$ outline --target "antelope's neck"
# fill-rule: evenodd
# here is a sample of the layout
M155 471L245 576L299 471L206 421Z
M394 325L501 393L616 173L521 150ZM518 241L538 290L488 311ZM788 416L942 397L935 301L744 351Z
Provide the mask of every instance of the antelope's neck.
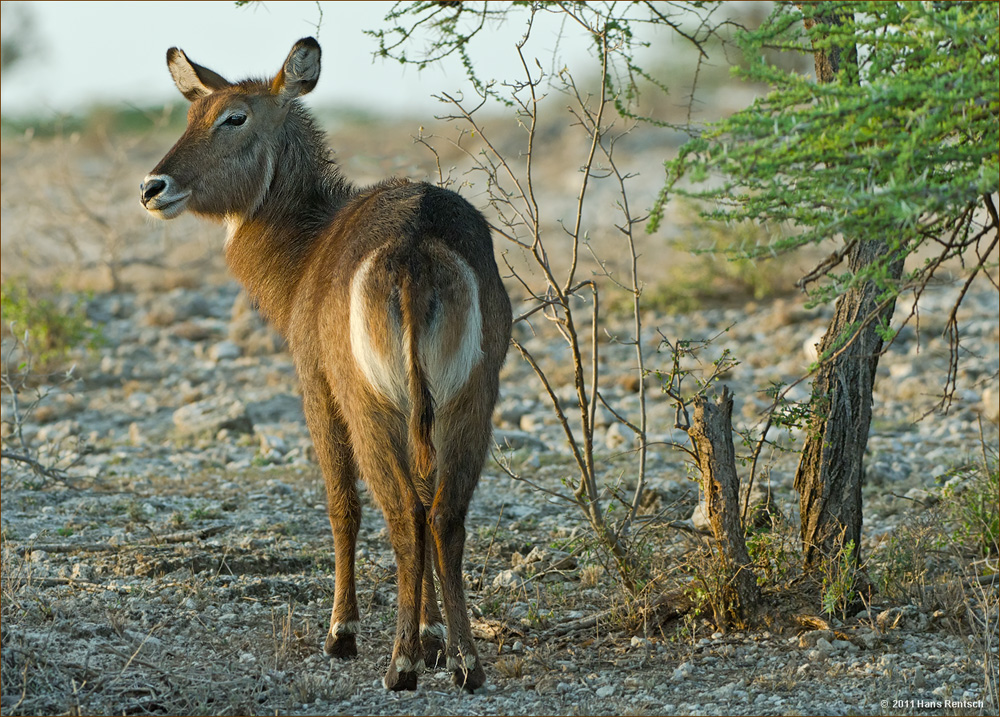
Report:
M320 174L314 181L300 181L296 187L273 186L262 204L250 217L226 216L227 234L225 253L227 264L260 310L279 332L286 335L298 286L304 274L313 248L349 193L349 187L337 176L324 177Z
M225 249L226 261L234 275L244 287L261 312L274 326L283 335L288 325L293 298L305 264L305 257L311 244L307 237L295 236L293 232L256 219L244 220L237 218L226 218L227 234Z

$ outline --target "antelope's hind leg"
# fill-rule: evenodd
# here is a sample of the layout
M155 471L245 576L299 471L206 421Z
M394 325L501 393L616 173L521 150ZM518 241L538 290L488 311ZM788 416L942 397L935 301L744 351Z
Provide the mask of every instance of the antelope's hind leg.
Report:
M462 568L466 535L465 522L469 504L481 473L492 434L492 404L481 400L482 395L496 395L496 374L491 375L480 366L459 395L438 413L436 432L438 488L430 512L430 526L435 548L443 602L447 624L447 664L456 685L473 692L485 683L485 672L474 642L465 594Z
M426 550L426 511L410 477L406 421L400 413L366 397L359 397L351 405L356 407L348 416L354 452L362 477L384 515L397 564L397 628L391 662L383 680L384 687L391 690L416 690L418 675L425 667L420 639L420 614Z

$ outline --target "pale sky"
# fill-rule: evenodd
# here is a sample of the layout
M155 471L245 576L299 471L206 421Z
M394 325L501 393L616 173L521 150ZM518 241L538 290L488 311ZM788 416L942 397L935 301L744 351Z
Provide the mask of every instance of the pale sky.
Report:
M77 110L94 103L153 105L180 99L164 63L167 48L178 45L191 59L233 80L276 73L295 40L316 33L320 15L316 2L263 2L240 8L228 0L217 2L23 2L33 17L40 48L36 55L4 74L0 95L3 113L40 115ZM378 42L361 31L381 27L392 2L322 2L323 17L317 38L323 48L323 74L310 102L317 107L349 106L387 113L433 112L441 106L430 95L467 87L463 70L456 59L421 72L393 61L372 58ZM519 22L491 29L474 43L473 58L483 77L509 77L515 61L514 45L524 26ZM538 39L534 49L545 68L550 66L560 27L556 18L543 16L532 37ZM584 53L588 38L570 32L558 42L560 54L570 60Z

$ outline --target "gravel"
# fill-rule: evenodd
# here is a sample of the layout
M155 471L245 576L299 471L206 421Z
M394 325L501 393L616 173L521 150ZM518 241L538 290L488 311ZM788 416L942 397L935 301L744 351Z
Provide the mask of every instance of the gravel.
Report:
M627 602L594 547L579 511L488 464L470 512L466 583L489 684L476 696L455 692L444 671L427 670L416 693L387 694L379 683L389 657L394 620L394 564L382 520L366 495L358 549L361 659L332 663L320 652L333 595L333 558L322 483L306 430L290 357L228 284L159 294L104 294L88 301L88 314L101 318L107 343L96 357L81 356L81 380L70 393L55 393L22 428L26 442L37 447L83 438L88 446L65 482L40 480L19 464L3 461L3 713L62 712L451 714L996 714L988 699L981 636L963 634L961 614L924 603L893 604L878 597L867 611L825 624L795 622L795 615L817 615L817 605L771 602L765 630L722 633L696 614L642 623L643 605ZM948 414L917 420L936 403L948 346L932 328L958 289L938 286L921 299L922 332L904 331L879 366L865 490L865 555L941 497L941 485L980 452L980 423L988 447L997 441L998 296L994 290L976 286L959 312L968 356L959 373L957 403ZM708 353L730 348L742 362L723 378L737 396L736 420L752 426L770 401L758 390L772 381L791 382L802 374L827 314L804 310L793 298L738 308L709 308L680 316L648 315L643 339L653 365L666 365L655 328L672 337L707 338L732 325ZM549 491L562 492L574 469L564 434L529 366L511 354L503 376L495 439L513 467ZM687 439L674 425L674 409L650 384L649 510L685 522L699 503L683 454L667 445ZM602 480L627 479L632 435L602 409L596 435ZM795 518L794 452L773 457L767 483L775 509ZM567 353L557 341L540 335L524 342L542 366L564 378ZM638 417L637 383L608 381L604 398L630 421ZM607 377L628 375L632 348L607 341L601 348ZM691 546L676 530L658 550L667 564ZM773 432L774 441L795 446L796 429ZM573 388L557 381L555 394L568 401ZM3 421L14 420L5 401Z

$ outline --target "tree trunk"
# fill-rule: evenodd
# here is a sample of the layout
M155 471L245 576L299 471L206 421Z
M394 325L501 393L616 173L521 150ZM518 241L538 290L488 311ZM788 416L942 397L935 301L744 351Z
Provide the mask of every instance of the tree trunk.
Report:
M795 488L800 494L801 533L806 569L818 568L825 558L835 558L848 542L853 542L855 565L859 564L862 512L863 460L871 421L873 385L883 340L878 331L879 325L893 315L894 301L881 309L879 318L868 323L842 353L821 365L813 382L812 403L814 413L795 477ZM871 281L850 290L838 300L835 315L819 347L821 357L855 326L869 318L878 309L880 289ZM856 243L849 255L850 268L855 271L884 257L891 250L885 241L865 240ZM894 279L901 275L902 262L897 260L890 265L890 273Z
M823 362L813 382L812 395L813 417L795 477L795 489L800 493L800 515L805 567L809 570L820 568L826 559L838 556L845 545L853 541L855 566L859 565L862 512L863 459L871 421L873 384L883 340L879 332L880 325L892 317L894 301L881 308L878 318L865 324L851 344L834 358ZM838 299L835 315L819 347L820 357L843 343L844 338L878 311L880 289L871 281L851 289ZM857 82L857 53L854 44L847 47L815 51L816 74L819 82L833 82L842 66L847 73L844 82ZM849 267L855 273L878 261L884 261L892 248L885 240L877 238L859 238L848 254ZM888 274L894 280L901 277L902 260L890 260ZM817 17L816 23L842 25L843 15Z
M733 395L725 387L717 402L713 403L703 396L695 398L693 422L688 432L696 451L705 499L705 511L720 549L725 575L725 587L715 621L722 624L733 623L742 627L754 621L760 599L760 592L745 543L743 527L740 517L739 478L736 470L732 428Z

